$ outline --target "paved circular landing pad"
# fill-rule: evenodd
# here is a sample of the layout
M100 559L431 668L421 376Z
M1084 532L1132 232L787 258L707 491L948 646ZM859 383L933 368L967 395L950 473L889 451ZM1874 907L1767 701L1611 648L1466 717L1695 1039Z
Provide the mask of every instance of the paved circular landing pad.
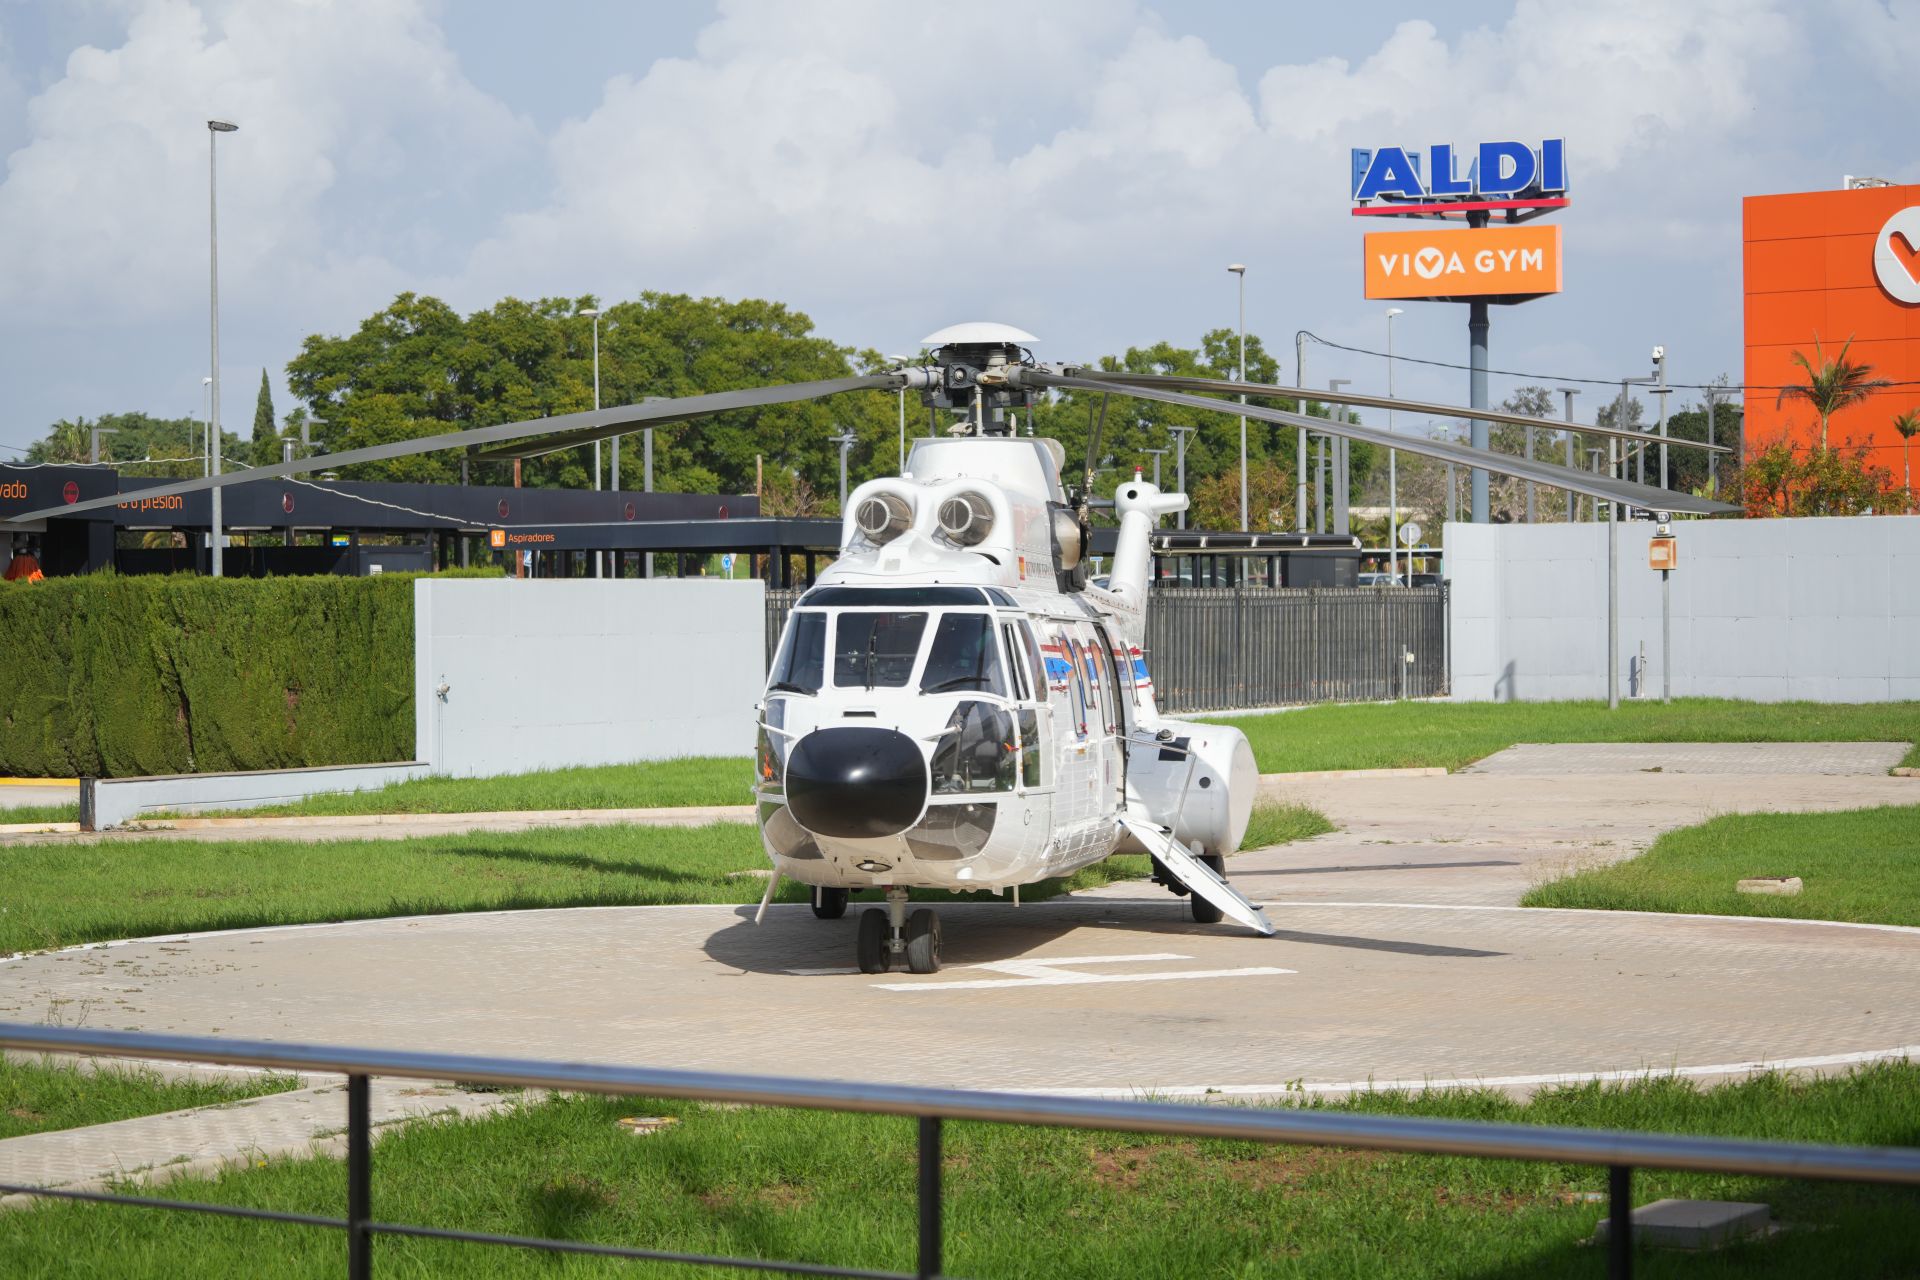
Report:
M0 966L0 1019L410 1049L1011 1089L1277 1092L1291 1085L1483 1080L1528 1083L1541 1076L1831 1059L1920 1045L1920 1006L1901 995L1920 988L1920 931L1754 920L1379 903L1269 904L1276 938L1188 922L1180 900L1087 898L1034 905L968 904L944 909L947 968L933 976L850 973L856 915L821 923L804 907L775 907L760 927L739 907L600 908L411 918L219 934L27 956Z

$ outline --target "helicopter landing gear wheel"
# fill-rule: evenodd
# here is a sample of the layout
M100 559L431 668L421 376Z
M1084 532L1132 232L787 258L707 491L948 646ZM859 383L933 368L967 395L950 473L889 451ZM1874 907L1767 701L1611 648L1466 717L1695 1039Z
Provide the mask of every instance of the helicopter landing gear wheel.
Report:
M845 915L849 901L850 893L849 889L814 886L812 890L811 903L812 912L817 918L825 920L839 919Z
M1190 909L1192 918L1196 923L1207 924L1219 923L1224 917L1223 912L1199 894L1190 894ZM1199 854L1199 860L1207 866L1224 880L1224 857L1216 853Z
M937 972L940 967L941 928L937 914L932 909L920 909L912 913L907 922L906 931L906 955L909 971L916 974L929 974Z
M1153 882L1161 884L1171 893L1177 896L1186 896L1191 890L1176 877L1157 856L1151 856L1152 878Z
M887 910L875 907L862 912L859 922L857 944L857 961L860 972L868 974L885 974L891 965L890 932Z

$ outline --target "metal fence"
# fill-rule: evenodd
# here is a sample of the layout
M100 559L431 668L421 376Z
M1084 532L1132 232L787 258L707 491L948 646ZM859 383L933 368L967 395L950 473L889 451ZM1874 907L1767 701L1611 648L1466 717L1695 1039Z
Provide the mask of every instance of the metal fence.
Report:
M1147 659L1160 709L1170 712L1206 711L1334 701L1367 701L1441 696L1450 689L1447 637L1449 588L1444 585L1412 588L1213 588L1156 590L1148 611ZM785 621L800 591L767 592L767 657L770 665Z
M372 1218L372 1146L368 1080L381 1076L903 1116L918 1120L917 1255L913 1280L943 1276L942 1120L948 1119L1601 1166L1609 1168L1608 1270L1615 1280L1631 1275L1631 1173L1635 1167L1920 1186L1920 1149L1848 1147L1320 1111L1094 1099L345 1048L0 1023L0 1050L51 1052L174 1062L244 1065L287 1071L344 1073L347 1077L347 1214L339 1218L120 1194L0 1184L0 1193L210 1214L342 1230L349 1280L369 1280L375 1238L382 1235L798 1274L909 1280L909 1274L810 1263L717 1256L384 1222Z

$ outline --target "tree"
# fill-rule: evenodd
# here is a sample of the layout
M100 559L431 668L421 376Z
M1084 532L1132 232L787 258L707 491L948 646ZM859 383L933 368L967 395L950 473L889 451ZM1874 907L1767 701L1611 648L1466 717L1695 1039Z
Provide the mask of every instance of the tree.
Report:
M1714 403L1713 431L1709 442L1704 404L1672 414L1667 422L1670 439L1716 444L1722 447L1736 447L1741 437L1743 411L1738 402L1720 396ZM1671 489L1715 497L1708 482L1709 456L1705 450L1683 447L1671 449L1669 472ZM1736 452L1716 455L1711 467L1718 487L1739 493L1743 490L1739 476L1741 460Z
M1524 518L1527 481L1515 477L1489 474L1489 515L1492 522L1514 522ZM1544 386L1528 385L1516 388L1498 407L1507 412L1545 419L1557 418L1552 392ZM1516 457L1525 457L1527 428L1518 424L1497 423L1490 426L1489 444L1494 451ZM1558 430L1535 429L1534 457L1548 460L1558 452ZM1542 492L1536 491L1536 512L1551 519L1564 510L1563 504L1552 502L1550 496L1561 492L1550 488Z
M1817 337L1815 356L1811 361L1803 352L1795 351L1791 358L1807 375L1807 384L1781 388L1776 402L1777 406L1790 398L1801 399L1811 406L1819 418L1819 450L1826 451L1829 447L1829 421L1833 414L1865 399L1874 392L1892 384L1884 378L1873 378L1871 365L1848 360L1851 336L1838 355L1830 361L1825 357Z
M1285 531L1293 528L1293 514L1296 491L1292 470L1271 458L1248 463L1248 522L1254 531ZM1239 482L1236 457L1235 469L1214 473L1189 486L1193 489L1189 524L1198 529L1220 530L1237 529L1239 525Z
M101 441L104 456L111 444L112 454L125 460L115 464L122 470L134 475L184 478L201 474L202 422L194 417L160 419L136 412L59 421L51 425L46 435L27 449L27 461L39 463L77 463L89 460L91 429L98 427L114 433ZM241 446L240 437L222 430L227 456L237 456Z
M1899 513L1908 509L1910 503L1887 469L1872 464L1864 447L1842 450L1820 447L1803 452L1784 439L1773 443L1754 456L1744 469L1744 504L1749 517L1834 516Z
M279 430L276 421L267 369L263 368L254 417L250 461L253 466L265 465L279 460L278 455Z
M1912 505L1910 448L1913 437L1920 432L1920 411L1910 409L1894 417L1893 427L1903 437L1903 466L1905 478L1904 487L1909 505Z

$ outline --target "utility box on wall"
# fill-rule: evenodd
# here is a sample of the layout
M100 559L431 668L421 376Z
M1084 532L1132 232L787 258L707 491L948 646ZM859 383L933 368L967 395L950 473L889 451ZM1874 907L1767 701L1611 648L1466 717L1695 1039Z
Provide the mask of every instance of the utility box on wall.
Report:
M417 757L431 763L433 773L468 776L693 756L749 756L752 750L755 703L764 684L764 588L758 580L634 579L422 579L415 582L415 709ZM742 773L742 803L750 778Z

